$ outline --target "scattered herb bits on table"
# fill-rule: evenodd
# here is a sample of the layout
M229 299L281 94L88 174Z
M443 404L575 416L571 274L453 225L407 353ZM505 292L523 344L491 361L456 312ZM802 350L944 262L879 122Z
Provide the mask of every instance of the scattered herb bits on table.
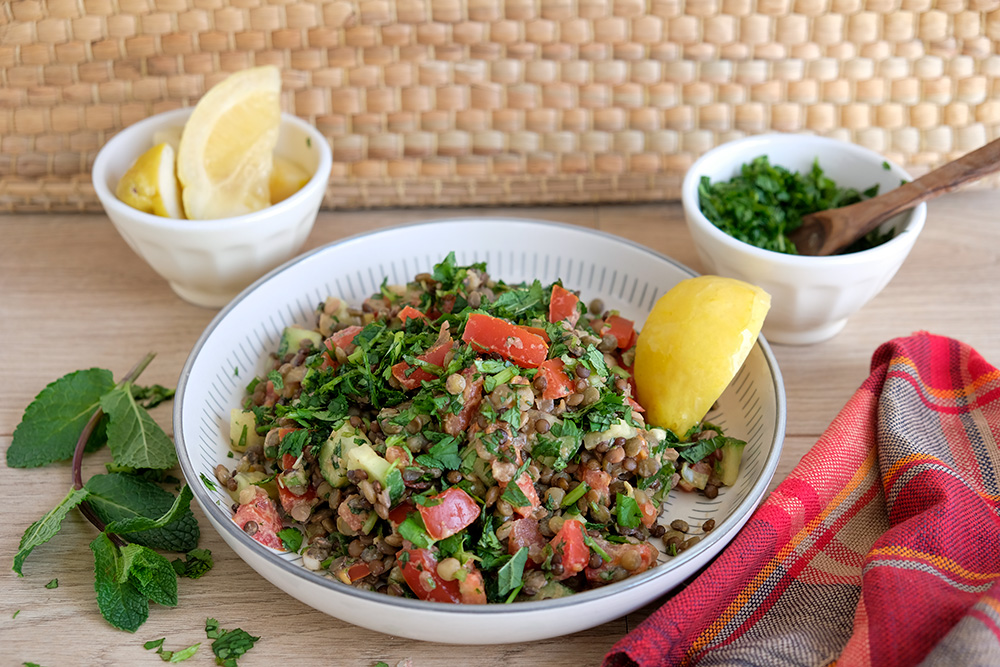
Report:
M315 328L286 327L268 372L249 383L245 409L233 409L229 437L238 459L216 468L216 480L234 497L234 521L258 542L273 549L300 551L304 566L353 586L395 595L445 602L480 603L546 599L618 581L655 566L666 529L657 522L666 496L675 486L713 496L724 483L733 484L743 444L702 423L683 435L645 423L634 393L631 369L637 335L632 322L596 301L586 306L560 283L505 284L489 277L484 263L458 267L454 254L404 286L386 285L354 309L334 295L318 306Z
M824 174L817 157L808 173L793 172L779 165L770 164L768 157L764 155L742 165L739 174L730 180L713 183L708 176L702 176L699 185L699 206L701 211L715 226L734 238L760 248L788 254L798 254L795 246L787 235L800 227L803 216L814 212L842 207L876 196L880 188L877 184L863 191L841 187ZM868 249L890 240L894 235L893 231L882 233L876 229L843 251L847 253Z

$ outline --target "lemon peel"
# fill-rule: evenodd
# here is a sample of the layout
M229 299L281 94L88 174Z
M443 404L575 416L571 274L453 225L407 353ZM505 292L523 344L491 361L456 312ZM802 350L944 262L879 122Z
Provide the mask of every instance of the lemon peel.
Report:
M634 371L638 400L647 409L646 422L670 429L681 438L695 425L701 421L738 372L757 339L771 302L770 295L759 287L739 280L717 276L700 276L681 281L657 301L638 336L635 355Z

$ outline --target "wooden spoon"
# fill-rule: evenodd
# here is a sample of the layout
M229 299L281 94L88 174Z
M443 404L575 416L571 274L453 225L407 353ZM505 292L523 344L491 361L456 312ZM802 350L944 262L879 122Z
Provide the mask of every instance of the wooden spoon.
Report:
M882 195L844 207L816 212L803 217L801 226L788 235L801 255L825 256L833 254L847 247L891 217L938 196L952 191L964 184L978 179L1000 169L1000 138L966 155Z

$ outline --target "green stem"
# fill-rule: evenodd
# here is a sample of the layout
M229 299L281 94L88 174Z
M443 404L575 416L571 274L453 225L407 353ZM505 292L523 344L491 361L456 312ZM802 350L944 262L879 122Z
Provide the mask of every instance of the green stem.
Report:
M72 466L74 489L83 489L82 470L82 461L85 447L98 423L104 414L102 408L97 408L81 432L75 447ZM155 353L149 353L132 368L117 385L120 386L135 379L142 373L155 357ZM105 530L105 525L85 500L78 505L81 512L101 533ZM116 535L110 534L110 539L119 546L123 546L127 543Z

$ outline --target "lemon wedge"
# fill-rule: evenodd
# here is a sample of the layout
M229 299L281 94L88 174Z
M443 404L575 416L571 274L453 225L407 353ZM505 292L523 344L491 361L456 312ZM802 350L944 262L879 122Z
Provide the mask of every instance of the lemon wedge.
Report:
M264 66L237 72L213 87L199 100L184 127L177 156L177 170L182 189L183 205L189 219L212 219L241 215L262 209L270 205L269 181L280 122L280 72L275 66Z
M279 155L273 155L273 167L269 179L269 188L270 204L275 204L288 198L304 186L310 180L310 174L303 168L296 163Z
M148 150L139 157L120 179L116 188L116 196L122 201L132 207L144 212L171 218L184 218L179 189L175 172L175 151L168 143L159 143Z
M639 401L647 411L646 420L651 424L669 429L681 437L702 420L739 370L756 341L771 303L770 295L761 288L739 280L715 276L700 276L680 282L657 301L637 339L634 367L634 374Z

